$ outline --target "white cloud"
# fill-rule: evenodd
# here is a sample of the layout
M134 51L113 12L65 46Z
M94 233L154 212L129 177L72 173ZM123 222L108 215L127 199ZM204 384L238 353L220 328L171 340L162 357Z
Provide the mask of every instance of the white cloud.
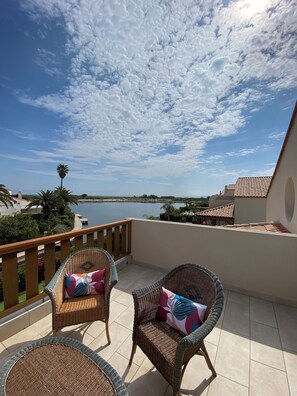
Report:
M280 131L282 132L273 132L268 135L268 138L274 140L279 140L283 139L286 133L285 131Z
M57 145L56 151L48 154L48 159L61 157L73 164L79 162L84 166L103 168L113 174L147 178L157 176L165 177L181 175L198 167L208 142L218 137L225 137L237 133L247 122L246 111L258 108L280 90L296 87L296 73L297 65L295 32L296 24L292 10L292 3L288 0L266 2L262 8L253 7L248 1L232 2L226 7L221 0L198 4L194 1L173 1L169 3L117 1L63 0L24 0L21 5L37 23L55 18L64 26L67 43L66 50L71 62L71 72L68 77L69 84L63 91L35 98L19 94L19 101L29 105L44 108L59 114L65 119L63 138ZM40 65L52 73L58 72L59 60L46 50L40 50L41 58ZM226 153L230 156L244 156L259 151L260 147Z

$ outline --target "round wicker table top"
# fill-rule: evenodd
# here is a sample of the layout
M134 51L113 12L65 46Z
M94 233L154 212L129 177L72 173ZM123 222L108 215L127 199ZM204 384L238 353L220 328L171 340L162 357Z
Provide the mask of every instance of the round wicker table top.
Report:
M25 395L36 396L61 395L74 396L108 395L127 396L128 393L122 380L114 369L104 360L89 348L77 341L72 339L59 337L51 337L36 341L24 347L5 363L0 372L0 395L15 396Z

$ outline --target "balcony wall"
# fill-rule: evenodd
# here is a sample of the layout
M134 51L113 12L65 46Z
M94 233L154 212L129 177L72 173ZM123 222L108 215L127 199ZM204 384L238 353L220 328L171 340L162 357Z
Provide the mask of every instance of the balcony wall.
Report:
M152 265L168 270L179 264L189 262L202 264L215 272L227 288L260 297L297 306L297 235L242 230L219 227L202 226L189 224L171 223L138 219L132 219L132 253L134 262L145 265Z

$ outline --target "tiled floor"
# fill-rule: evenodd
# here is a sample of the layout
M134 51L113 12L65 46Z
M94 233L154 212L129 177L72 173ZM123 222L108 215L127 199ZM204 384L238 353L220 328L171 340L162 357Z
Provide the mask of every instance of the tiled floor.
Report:
M226 290L225 308L217 326L206 339L207 348L218 374L214 381L203 357L193 357L185 373L182 384L182 394L186 395L221 396L245 396L250 395L275 396L297 395L297 308L276 304ZM119 272L119 282L112 292L110 327L111 345L107 346L104 325L100 322L68 328L60 332L61 336L73 337L87 345L99 354L112 365L122 377L127 385L130 396L170 396L172 391L164 379L155 369L138 347L132 366L129 369L128 362L132 345L131 338L134 312L131 291L149 284L160 278L163 274L155 270L137 266L132 264ZM0 364L25 343L32 340L51 335L51 314L28 328L0 343Z

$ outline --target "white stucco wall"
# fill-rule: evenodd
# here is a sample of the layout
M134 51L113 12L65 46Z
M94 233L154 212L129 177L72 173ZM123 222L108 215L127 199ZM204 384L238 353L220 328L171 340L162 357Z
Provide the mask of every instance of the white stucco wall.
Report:
M266 222L266 198L243 198L235 197L234 224L243 224L259 222Z
M145 220L139 219L133 219L132 226L132 253L133 261L137 263L156 266L168 271L178 264L187 263L198 263L211 269L220 279L226 288L248 293L276 301L297 305L297 235L253 231L247 231L227 228Z
M297 234L297 124L296 117L291 130L288 136L284 151L277 167L267 199L267 221L275 221L279 222L292 232ZM291 178L293 183L295 192L294 203L294 211L291 219L288 219L286 212L286 186L289 178Z

